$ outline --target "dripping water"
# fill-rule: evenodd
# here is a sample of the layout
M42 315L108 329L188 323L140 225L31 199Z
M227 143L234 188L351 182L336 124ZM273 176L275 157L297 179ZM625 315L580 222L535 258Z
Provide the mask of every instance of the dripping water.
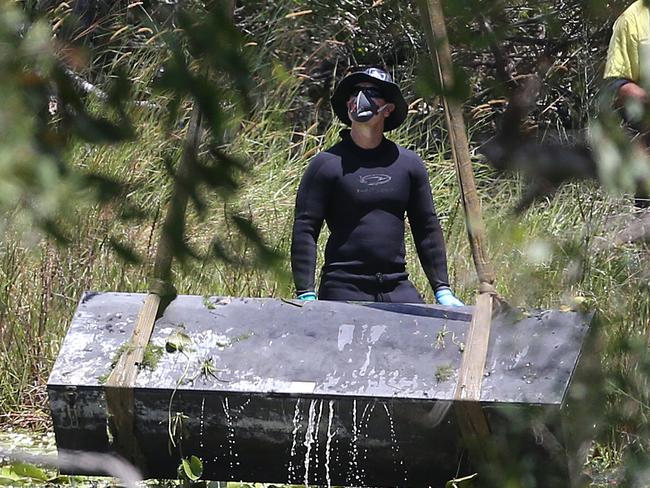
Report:
M250 404L251 400L251 398L249 398L238 408L240 417L244 412L244 409Z
M370 418L374 410L376 404L374 401L367 403L362 414L361 419L359 423L359 438L363 437L367 440L370 432L368 427L369 425ZM365 461L367 460L367 449L359 446L359 450L361 454L361 458L362 462L360 463L358 468L360 477L365 477L364 466L366 465ZM364 444L367 446L367 443Z
M323 410L323 401L319 399L318 404L318 412L314 430L314 449L313 447L314 455L314 477L315 481L319 470L320 459L319 446L319 440L320 424L322 416Z
M311 400L309 408L307 428L306 427L305 437L303 445L305 446L306 450L304 461L305 472L304 473L304 484L307 488L309 485L309 478L310 458L312 446L314 442L314 438L313 431L316 424L316 400Z
M334 453L334 465L336 466L340 466L340 461L341 449L339 445L341 441L342 440L338 437L334 436L331 441L332 445L332 453Z
M359 484L360 478L358 467L358 436L357 413L357 400L353 398L352 421L352 430L351 449L349 479L354 484Z
M393 418L388 407L386 403L382 403L387 416L389 422L389 426L391 446L391 451L393 456L395 469L397 471L398 469L402 471L404 476L404 483L408 482L408 474L402 458L399 451L399 443L397 437L396 431Z
M240 465L238 458L238 454L235 450L235 432L233 420L230 409L228 397L225 397L222 402L223 409L226 417L227 427L228 457L229 455L229 466L231 470Z
M205 401L205 395L204 397L203 395L201 404L200 423L200 448L203 449L204 447L204 423Z
M325 462L326 483L328 488L331 488L330 462L331 450L331 446L334 435L332 428L334 413L334 401L330 399L328 406L329 407L328 414L327 439L326 443Z
M298 399L295 407L293 420L292 443L289 460L288 469L288 483L292 483L297 480L296 471L296 467L294 463L294 458L296 454L298 436L298 432L300 427L301 421L300 407L301 403L301 399Z

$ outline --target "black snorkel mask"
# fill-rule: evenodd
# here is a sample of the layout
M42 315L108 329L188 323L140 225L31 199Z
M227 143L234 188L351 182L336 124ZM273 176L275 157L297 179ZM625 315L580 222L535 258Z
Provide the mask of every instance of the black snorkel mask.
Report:
M383 131L394 130L404 122L408 113L408 106L399 88L390 75L385 69L376 67L363 68L359 68L343 77L336 86L330 101L333 111L339 120L348 126L357 121L368 121L374 115L384 111L385 116ZM388 115L389 110L376 106L383 101L387 102L391 109ZM375 90L378 94L367 93ZM361 91L364 96L359 96Z
M351 119L357 122L366 122L386 108L389 104L385 104L381 107L375 103L374 98L383 98L381 91L374 87L360 87L354 89L352 93L353 95L357 92L355 102L355 109L350 110L349 114Z

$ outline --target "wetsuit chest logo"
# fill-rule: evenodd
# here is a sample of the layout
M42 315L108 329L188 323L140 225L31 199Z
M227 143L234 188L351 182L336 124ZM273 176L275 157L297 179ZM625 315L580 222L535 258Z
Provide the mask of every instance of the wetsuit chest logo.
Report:
M383 174L369 174L371 175L359 176L360 183L370 186L375 186L382 185L388 183L392 179L389 175Z

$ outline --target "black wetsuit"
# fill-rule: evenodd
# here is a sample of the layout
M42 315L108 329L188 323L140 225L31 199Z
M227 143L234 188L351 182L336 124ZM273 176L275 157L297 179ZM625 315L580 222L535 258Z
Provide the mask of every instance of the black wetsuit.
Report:
M325 263L322 271L319 299L409 302L422 302L421 298L407 278L405 267L404 220L408 216L421 263L433 290L449 286L444 242L441 228L434 209L428 175L422 160L413 152L403 148L385 138L378 147L370 150L359 148L351 139L349 129L341 132L342 140L331 148L316 155L310 163L301 181L297 196L291 253L293 274L297 293L316 290L314 280L318 237L324 220L331 232L325 249Z

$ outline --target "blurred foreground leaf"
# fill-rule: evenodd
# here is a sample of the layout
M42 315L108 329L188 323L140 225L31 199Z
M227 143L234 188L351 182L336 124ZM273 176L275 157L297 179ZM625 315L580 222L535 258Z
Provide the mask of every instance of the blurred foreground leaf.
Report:
M11 466L11 471L20 477L28 479L34 481L46 481L50 478L44 470L32 464L21 462L14 462Z
M189 458L183 458L182 463L183 471L186 477L192 481L197 481L202 476L203 470L203 464L200 458L194 455Z

